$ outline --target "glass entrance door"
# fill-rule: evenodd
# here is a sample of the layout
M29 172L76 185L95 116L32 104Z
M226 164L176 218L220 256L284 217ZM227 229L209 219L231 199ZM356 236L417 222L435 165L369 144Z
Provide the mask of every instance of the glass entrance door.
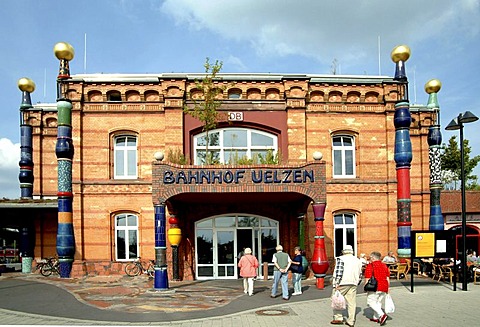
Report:
M239 272L237 268L238 261L243 253L244 248L249 247L257 258L259 262L258 276L262 278L264 273L263 268L263 262L268 263L268 276L273 275L273 266L271 262L275 247L278 243L278 222L267 218L253 216L233 214L233 215L219 216L205 219L196 223L196 278L200 280L205 279L234 279L239 278Z
M216 231L216 250L216 264L214 268L214 273L217 278L227 279L228 278L237 278L236 270L235 241L235 234L233 230L228 231Z

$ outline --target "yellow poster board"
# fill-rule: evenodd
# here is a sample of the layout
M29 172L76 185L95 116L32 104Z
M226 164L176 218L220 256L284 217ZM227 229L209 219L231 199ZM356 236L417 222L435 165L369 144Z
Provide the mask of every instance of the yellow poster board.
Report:
M415 246L416 257L434 257L435 253L435 234L430 232L431 233L416 233Z

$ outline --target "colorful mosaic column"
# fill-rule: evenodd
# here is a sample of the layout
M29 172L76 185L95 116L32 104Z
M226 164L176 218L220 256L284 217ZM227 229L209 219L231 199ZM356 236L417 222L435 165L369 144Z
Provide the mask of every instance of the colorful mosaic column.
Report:
M20 78L17 85L22 92L22 102L20 106L20 135L21 133L20 147L21 148L19 165L20 167L19 178L21 194L21 199L33 199L33 191L34 175L33 170L34 166L33 157L33 140L32 135L33 131L33 127L29 124L25 122L24 111L33 108L30 95L35 89L35 84L30 78ZM31 273L32 263L34 254L35 234L35 229L28 221L26 225L21 228L20 250L20 254L22 258L22 273Z
M405 70L405 63L408 59L410 55L410 49L406 46L398 46L392 51L391 56L392 60L396 63L396 68L394 80L398 81L400 101L395 106L394 122L395 130L395 138L394 159L396 163L397 181L397 219L398 241L398 247L397 251L400 258L405 258L410 257L411 247L410 233L411 231L411 206L410 183L410 173L412 157L412 148L410 136L410 131L411 117L409 108L408 91L408 82Z
M164 290L168 289L168 276L166 254L166 219L165 204L161 204L159 205L154 205L155 239L155 267L154 284L154 288L158 290Z
M428 137L429 153L430 177L430 209L429 230L444 230L444 221L441 209L440 201L441 191L443 188L441 177L441 148L442 136L439 123L439 108L437 96L438 91L441 89L441 82L436 79L432 79L425 84L425 90L429 95L427 106L427 108L435 110L437 113L435 125L429 127Z
M74 55L74 49L70 44L62 42L56 44L54 48L54 54L60 62L59 74L57 78L57 141L55 150L58 164L58 224L56 248L59 261L60 278L69 278L71 272L74 259L75 249L75 245L73 219L73 202L72 179L72 167L74 152L74 147L72 139L72 102L67 98L65 81L70 78L69 61L73 59Z
M322 203L314 203L313 206L314 218L316 230L315 231L314 250L311 262L311 268L316 278L316 285L318 289L324 289L324 280L327 271L329 267L325 246L325 240L323 223L326 204Z

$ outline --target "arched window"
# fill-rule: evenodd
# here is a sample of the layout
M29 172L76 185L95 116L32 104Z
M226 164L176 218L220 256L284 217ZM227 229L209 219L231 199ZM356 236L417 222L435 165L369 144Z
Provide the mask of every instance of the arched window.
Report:
M334 256L336 257L340 255L345 245L351 245L356 253L356 243L357 239L356 230L356 215L351 213L339 213L334 215Z
M119 102L122 101L121 94L120 92L116 91L109 91L107 94L107 101L115 102Z
M336 135L332 137L332 148L333 178L350 178L355 177L355 139L353 136L345 135Z
M137 137L129 135L129 136L122 135L114 137L114 179L137 179Z
M133 260L137 258L139 253L138 238L138 217L133 214L123 213L115 216L115 252L116 260L120 261Z
M272 134L257 130L244 128L223 128L209 131L208 136L208 151L211 158L210 163L235 164L244 159L250 159L254 162L261 163L262 159L266 158L268 154L276 155L278 147L277 136ZM206 144L207 146L206 132L194 136L194 165L202 165L206 162Z

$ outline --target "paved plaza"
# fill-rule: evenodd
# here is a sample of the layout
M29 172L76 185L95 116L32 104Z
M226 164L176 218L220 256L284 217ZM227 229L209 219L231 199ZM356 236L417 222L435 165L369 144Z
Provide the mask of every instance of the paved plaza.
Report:
M73 279L47 278L34 274L7 273L0 277L0 320L2 325L138 325L165 326L277 326L281 325L300 326L329 326L332 318L330 299L331 285L322 290L317 289L314 280L303 280L303 295L291 297L289 301L284 301L280 296L274 299L270 298L271 281L256 280L254 296L243 295L242 280L201 281L189 282L170 282L168 291L157 291L152 288L152 280L143 276L132 278L121 276L91 277L79 280ZM414 292L410 292L410 278L392 282L391 294L396 304L396 310L389 318L385 326L478 326L477 312L480 295L480 285L468 284L468 291L461 291L461 283L457 283L457 292L448 283L433 281L428 278L415 278ZM356 326L378 326L368 319L372 312L366 305L366 294L359 290L357 301Z

